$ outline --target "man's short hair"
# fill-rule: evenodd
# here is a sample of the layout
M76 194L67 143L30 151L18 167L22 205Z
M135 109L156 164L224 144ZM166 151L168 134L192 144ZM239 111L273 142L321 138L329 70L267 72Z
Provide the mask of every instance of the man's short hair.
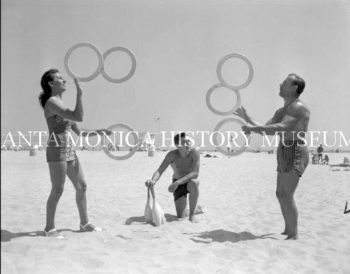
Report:
M180 141L181 138L185 138L186 136L185 132L183 132L176 134L174 137L174 141L175 145L179 145Z
M298 75L294 73L290 73L288 76L288 77L292 77L292 84L297 85L297 89L296 91L298 95L299 97L300 95L304 90L305 86L305 82L303 78L302 78Z

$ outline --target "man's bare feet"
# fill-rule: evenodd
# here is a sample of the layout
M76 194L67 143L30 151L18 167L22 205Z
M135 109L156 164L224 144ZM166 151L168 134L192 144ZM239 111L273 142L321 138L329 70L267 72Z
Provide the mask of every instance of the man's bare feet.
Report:
M189 221L191 221L193 223L198 223L199 222L197 218L196 219L195 215L190 215L189 217Z
M204 211L200 205L197 205L195 210L194 214L203 214L204 212ZM190 212L188 208L186 208L186 211L185 209L183 217L189 216L189 214Z
M195 214L203 214L204 212L204 211L200 205L197 205L195 211L194 215Z
M288 237L284 240L297 240L298 239L298 235L288 235Z

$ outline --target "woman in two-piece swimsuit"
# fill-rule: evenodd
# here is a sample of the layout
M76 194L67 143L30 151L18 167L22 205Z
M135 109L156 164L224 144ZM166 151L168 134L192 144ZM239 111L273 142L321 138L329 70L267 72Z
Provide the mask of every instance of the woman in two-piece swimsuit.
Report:
M63 192L66 175L72 182L76 191L76 201L80 217L80 231L99 231L100 229L89 222L87 211L86 188L86 182L83 173L82 168L69 135L72 129L77 135L81 135L81 130L75 122L81 122L83 118L82 91L77 79L74 80L77 90L76 106L73 111L67 108L62 101L62 96L66 89L66 82L62 77L57 69L51 69L44 73L41 79L41 86L43 90L39 97L40 104L43 108L49 131L49 138L46 151L46 156L49 167L50 175L52 186L46 207L46 226L44 232L46 236L58 237L62 237L55 227L55 214L58 202ZM96 130L97 134L110 134L109 130ZM88 132L84 130L83 137Z

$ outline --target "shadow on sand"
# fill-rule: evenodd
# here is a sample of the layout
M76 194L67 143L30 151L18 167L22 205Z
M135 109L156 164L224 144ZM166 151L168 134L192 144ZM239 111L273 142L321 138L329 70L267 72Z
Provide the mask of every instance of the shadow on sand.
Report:
M134 216L136 217L132 217L128 218L125 222L125 225L130 225L134 223L144 223L146 224L144 216ZM165 213L166 222L171 222L180 220L177 217L177 216L171 214Z
M128 218L125 222L125 225L130 225L134 223L134 222L139 223L145 223L145 217L143 216L134 216L136 217L132 217Z
M197 243L204 243L219 242L221 243L226 242L230 242L235 243L241 241L251 240L264 239L272 239L277 240L277 238L271 237L268 236L275 234L273 233L257 236L249 232L245 231L237 233L220 229L216 230L204 232L194 236L191 240Z
M14 233L7 230L5 230L1 229L1 242L6 242L10 241L14 238L23 237L36 237L41 236L39 237L44 237L45 235L43 231L38 231L22 232ZM57 229L58 232L62 232L67 231L79 233L80 231L81 230L63 229Z

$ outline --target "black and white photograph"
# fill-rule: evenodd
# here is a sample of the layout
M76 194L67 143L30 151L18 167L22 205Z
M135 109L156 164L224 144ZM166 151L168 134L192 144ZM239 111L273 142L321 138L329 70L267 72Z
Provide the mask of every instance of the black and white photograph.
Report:
M1 273L8 274L280 274L348 274L350 268L350 0L1 0Z

